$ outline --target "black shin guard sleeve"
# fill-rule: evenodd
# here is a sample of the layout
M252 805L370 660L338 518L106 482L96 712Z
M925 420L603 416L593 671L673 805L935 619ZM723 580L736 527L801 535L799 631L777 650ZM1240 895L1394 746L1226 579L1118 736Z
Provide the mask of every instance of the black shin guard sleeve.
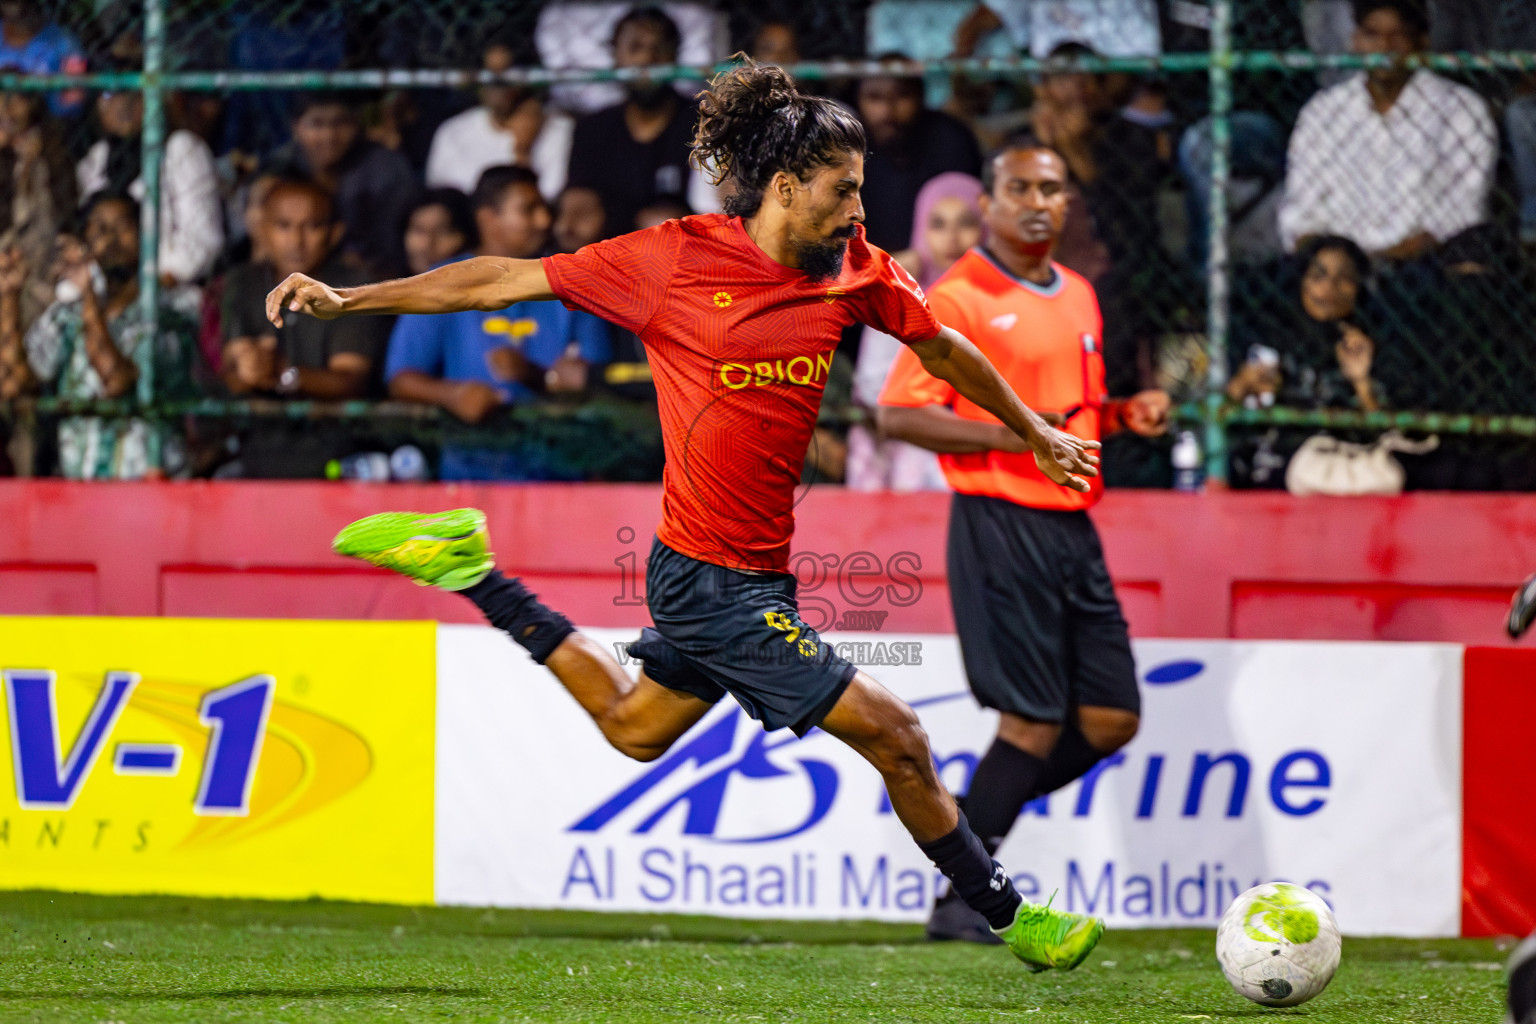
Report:
M575 631L573 624L563 615L547 607L516 578L508 579L495 569L485 579L460 593L477 605L491 624L507 633L513 641L526 648L535 661L542 665L565 638Z
M956 829L930 843L919 843L920 848L950 881L952 889L966 904L984 916L993 929L1004 929L1013 922L1017 909L1022 900L1002 866L993 860L967 822L965 814L961 811Z
M1053 792L1084 775L1106 755L1090 745L1077 725L1068 723L1064 728L1055 746L1045 760L1043 769L1039 775L1035 790L1030 795L1030 799Z
M989 854L995 853L1019 816L1025 803L1037 793L1038 781L1048 762L998 738L977 765L964 801L965 812L973 830L981 839Z

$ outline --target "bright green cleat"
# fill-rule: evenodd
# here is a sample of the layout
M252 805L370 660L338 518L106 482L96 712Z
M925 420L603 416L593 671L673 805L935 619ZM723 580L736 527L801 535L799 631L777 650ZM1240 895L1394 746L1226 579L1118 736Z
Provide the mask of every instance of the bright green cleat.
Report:
M407 576L421 586L435 586L448 591L461 591L481 581L494 567L494 555L488 551L485 514L477 509L462 509L430 514L399 512L373 515L349 524L333 539L332 548L339 554L356 558Z
M1049 903L1044 906L1023 901L1011 925L1002 930L993 929L1013 953L1035 973L1054 968L1070 970L1081 964L1098 942L1105 930L1102 920L1084 915L1050 909Z

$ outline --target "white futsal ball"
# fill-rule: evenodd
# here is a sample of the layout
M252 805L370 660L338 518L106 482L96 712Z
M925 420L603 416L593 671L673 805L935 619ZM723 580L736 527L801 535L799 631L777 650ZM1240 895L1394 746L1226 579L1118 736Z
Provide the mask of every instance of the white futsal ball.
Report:
M1217 931L1216 954L1226 978L1240 995L1265 1006L1293 1007L1314 997L1329 984L1341 960L1341 937L1330 909L1320 897L1304 887L1280 882L1259 885L1238 896L1224 914Z

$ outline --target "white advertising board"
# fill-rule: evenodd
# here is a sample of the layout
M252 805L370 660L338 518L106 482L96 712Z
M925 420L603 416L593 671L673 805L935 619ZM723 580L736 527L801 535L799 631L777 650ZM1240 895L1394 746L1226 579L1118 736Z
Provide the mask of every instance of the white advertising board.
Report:
M1142 733L1082 780L1027 808L999 854L1026 897L1104 916L1112 926L1213 926L1232 896L1261 881L1283 879L1308 885L1329 901L1348 934L1457 935L1460 910L1461 649L1455 645L1145 640L1135 644L1144 697ZM765 733L727 698L655 763L637 764L614 751L553 677L491 627L439 627L435 889L439 903L697 913L750 917L925 919L939 877L892 814L877 773L827 734ZM946 783L958 792L993 738L996 716L977 708L967 691L953 636L828 633L827 640L872 645L852 651L867 670L919 710ZM635 638L635 631L588 630L605 645Z

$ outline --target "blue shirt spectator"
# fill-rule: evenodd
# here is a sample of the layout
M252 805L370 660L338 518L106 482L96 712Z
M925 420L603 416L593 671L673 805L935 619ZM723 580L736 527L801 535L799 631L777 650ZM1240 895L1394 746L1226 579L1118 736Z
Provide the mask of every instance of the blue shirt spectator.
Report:
M508 372L509 362L501 352L510 348L536 367L547 368L568 354L577 355L588 364L601 365L611 361L610 328L605 322L585 312L569 310L559 301L521 302L496 312L468 311L442 315L406 315L399 318L390 337L385 378L390 381L406 370L457 382L478 381L494 389L504 403L515 403L535 398L536 391Z
M385 368L390 394L396 399L436 404L467 424L479 424L505 405L525 401L540 393L580 393L587 388L590 366L611 361L610 326L589 314L567 309L559 301L517 303L495 312L469 311L446 315L400 317L391 339ZM482 172L471 201L480 242L476 255L525 260L538 255L548 243L552 219L533 172L524 167L496 166ZM521 436L516 447L489 448L476 437L471 445L444 444L440 477L459 480L574 479L581 475L572 465Z
M75 37L56 23L50 23L35 0L15 0L0 6L0 69L12 69L27 74L83 74L86 70L86 62L81 45ZM50 111L56 115L77 114L83 106L84 94L80 89L49 95Z

